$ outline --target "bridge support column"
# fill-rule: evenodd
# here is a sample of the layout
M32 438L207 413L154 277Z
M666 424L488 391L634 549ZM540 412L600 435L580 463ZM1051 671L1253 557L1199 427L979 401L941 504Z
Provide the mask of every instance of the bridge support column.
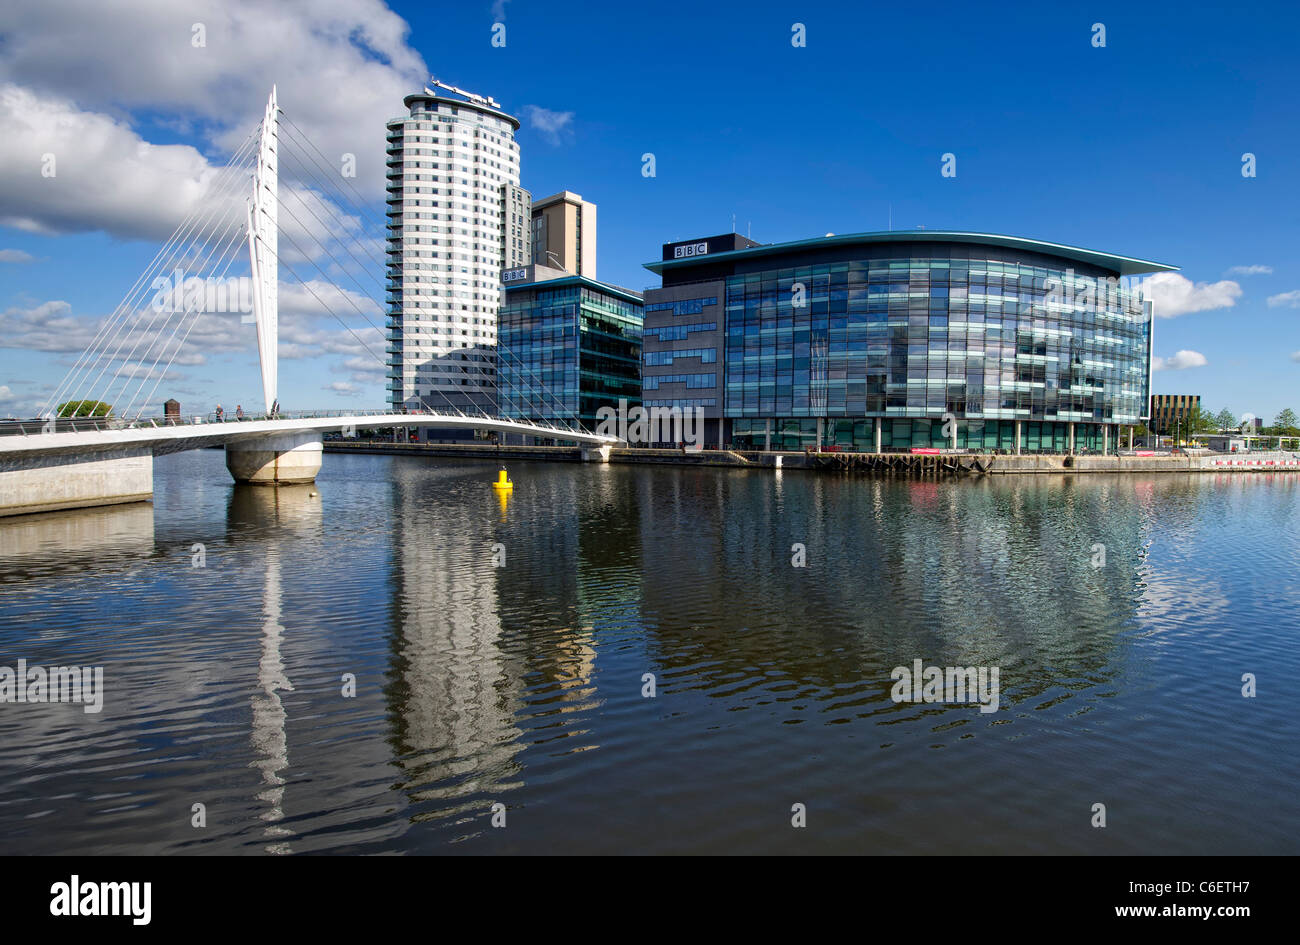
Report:
M581 458L583 462L589 462L608 463L610 458L612 447L608 444L599 446L581 446Z
M0 471L0 517L21 514L109 505L150 500L153 496L151 448L38 455L20 462L19 467Z
M226 465L235 481L261 485L313 483L322 465L322 439L318 432L294 432L232 441L226 445Z

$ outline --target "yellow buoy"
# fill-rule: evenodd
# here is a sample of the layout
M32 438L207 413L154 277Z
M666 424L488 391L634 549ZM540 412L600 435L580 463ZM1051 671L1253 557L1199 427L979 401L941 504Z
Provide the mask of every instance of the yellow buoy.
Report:
M497 482L492 483L492 487L499 492L511 492L513 489L513 483L508 479L507 470L503 467L499 470Z

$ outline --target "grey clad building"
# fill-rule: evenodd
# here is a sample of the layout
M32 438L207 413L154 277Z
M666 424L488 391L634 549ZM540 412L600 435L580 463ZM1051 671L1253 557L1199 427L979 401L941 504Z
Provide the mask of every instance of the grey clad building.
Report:
M1176 268L1159 263L1025 238L965 232L895 230L759 245L734 234L665 245L662 259L645 266L662 277L662 288L647 291L643 345L643 404L701 405L714 423L705 445L757 449L800 449L825 445L863 451L951 448L1057 453L1115 448L1122 428L1143 421L1149 409L1152 334L1150 304L1129 277Z
M723 416L724 393L723 374L726 280L712 271L706 259L760 245L747 238L734 233L663 245L662 262L700 260L701 266L689 265L663 272L663 287L645 292L642 370L642 407L701 409L704 420L703 443L707 448L722 447L729 441L729 431Z

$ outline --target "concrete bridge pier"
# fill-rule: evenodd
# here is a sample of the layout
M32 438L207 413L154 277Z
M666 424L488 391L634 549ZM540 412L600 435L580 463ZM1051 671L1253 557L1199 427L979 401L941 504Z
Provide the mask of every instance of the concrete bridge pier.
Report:
M13 464L13 468L0 472L0 516L5 516L144 501L153 499L152 452L148 447L79 453L63 453L32 456Z
M236 482L264 485L301 484L314 482L322 464L322 440L319 432L301 431L231 441L225 446L227 468Z
M581 458L582 462L588 462L609 463L612 447L608 444L604 445L596 446L585 445L581 446Z

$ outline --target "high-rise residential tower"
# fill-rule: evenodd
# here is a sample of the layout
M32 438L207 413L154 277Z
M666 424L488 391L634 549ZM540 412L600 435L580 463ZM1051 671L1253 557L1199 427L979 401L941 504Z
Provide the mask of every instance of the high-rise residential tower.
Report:
M531 257L531 196L520 187L519 147L514 137L520 121L504 112L495 100L433 81L429 89L403 98L410 115L387 122L388 311L387 324L390 405L395 409L477 408L495 412L497 317L501 268L527 264Z
M591 279L597 278L596 265L596 205L582 199L581 195L566 190L551 196L533 201L531 210L532 244L531 260L534 264L562 270Z

